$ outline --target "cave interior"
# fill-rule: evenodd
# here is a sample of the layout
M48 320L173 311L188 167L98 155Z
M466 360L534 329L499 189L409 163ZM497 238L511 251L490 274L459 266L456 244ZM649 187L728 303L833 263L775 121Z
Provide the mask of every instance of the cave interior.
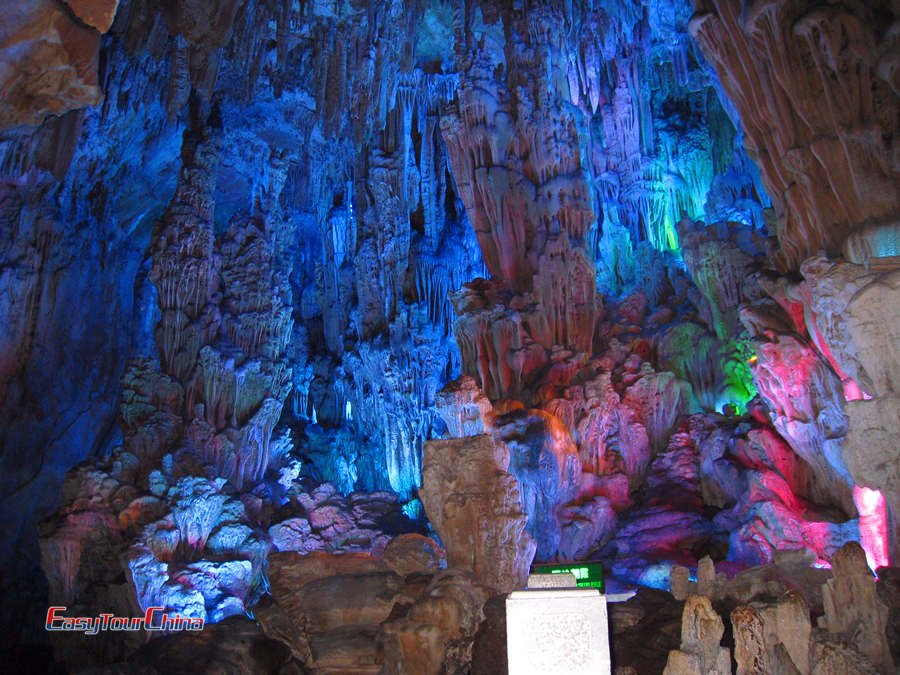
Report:
M637 592L609 609L612 661L616 674L892 673L900 658L900 487L900 3L890 0L7 0L0 7L0 593L0 656L28 672L500 674L506 670L503 598L526 584L532 565L565 561L600 564L607 592ZM204 630L57 631L47 608L69 617L142 617L150 608L200 623Z

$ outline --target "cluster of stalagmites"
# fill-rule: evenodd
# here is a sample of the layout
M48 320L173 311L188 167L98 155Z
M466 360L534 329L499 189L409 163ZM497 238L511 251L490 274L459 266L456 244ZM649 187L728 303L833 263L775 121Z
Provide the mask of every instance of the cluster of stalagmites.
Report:
M42 564L53 588L50 594L64 604L101 612L106 599L126 616L154 605L214 622L247 611L262 590L262 569L272 542L261 527L271 516L262 504L269 491L262 478L278 468L286 443L272 438L291 376L282 354L292 324L285 297L286 272L280 251L286 244L275 207L283 179L283 167L273 157L269 196L258 201L254 215L236 218L220 242L215 241L212 221L214 174L220 146L217 112L211 109L204 131L186 132L182 154L184 163L176 193L154 232L151 279L156 287L161 317L155 331L160 360L138 359L125 370L120 417L123 441L105 460L80 467L68 476L59 513L41 526ZM75 641L60 647L77 663L85 654ZM124 593L119 578L131 588Z
M486 435L508 447L510 473L517 478L528 532L537 544L537 559L603 556L617 575L646 583L659 583L674 560L696 565L698 550L715 550L737 565L766 564L778 548L809 549L824 559L859 534L852 480L840 452L847 432L842 384L802 334L790 332L790 319L757 283L754 235L736 225L717 225L731 236L719 240L707 229L687 222L682 224L687 269L700 288L691 287L677 268L662 268L663 289L655 303L640 291L607 305L598 317L592 357L570 346L512 348L504 322L482 323L488 348L477 360L463 362L465 375L438 393L437 404L452 438ZM474 287L456 295L459 335L469 335ZM742 354L735 345L743 320L758 336ZM729 249L741 265L718 266L709 248ZM475 287L499 306L504 296L495 281ZM755 384L763 398L751 400L745 414L735 415L737 405L751 397ZM756 316L756 324L746 319L754 307L767 309ZM729 400L732 406L723 416L714 410ZM529 378L526 388L516 385L513 377ZM780 333L774 333L772 316L781 319ZM492 380L492 371L509 375ZM456 526L467 527L464 515Z
M427 453L422 496L448 546L447 552L434 540L414 532L392 493L355 493L343 498L329 483L305 493L290 471L281 473L282 497L275 485L237 494L225 480L185 476L167 488L166 463L146 477L150 495L137 488L138 461L123 465L122 452L101 466L85 466L68 476L61 510L53 522L45 522L41 561L51 583L51 597L77 612L112 611L127 617L158 605L171 613L205 618L217 639L264 646L268 657L248 647L207 645L209 634L168 637L140 649L140 638L107 640L102 636L89 645L70 636L54 637L56 656L74 668L100 665L178 670L189 659L201 658L206 666L230 667L230 672L257 672L269 658L294 672L437 673L470 665L486 600L525 583L535 544L527 537L515 479L503 470L509 458L502 445L483 435L481 442L463 451L466 470L450 479L443 473L454 454L436 446ZM447 496L448 484L456 496L465 496L464 516L489 526L462 535L452 527L461 501ZM241 617L251 609L255 623ZM260 601L263 574L267 593Z
M736 673L746 675L770 673L815 674L888 674L893 672L897 646L890 643L892 627L891 594L880 581L878 587L866 561L865 553L857 543L851 542L836 552L832 559L833 571L804 576L802 566L808 566L809 558L749 570L730 579L717 572L708 558L701 563L698 582L688 582L686 568L673 573L673 595L684 602L680 649L670 652L665 670L666 675L732 673L732 649L720 645L727 626L731 636Z
M759 72L757 84L726 79L776 202L781 266L801 271L802 282L761 273L772 244L739 223L678 223L658 208L666 200L697 210L669 186L681 180L697 193L711 171L668 177L641 162L655 130L632 63L598 74L596 48L605 26L599 12L589 18L576 55L563 45L568 18L546 7L520 13L483 8L476 36L466 11L454 14L459 78L399 70L403 27L412 23L410 6L387 2L374 13L387 34L357 34L348 22L311 22L317 126L301 170L274 154L251 208L215 234L212 181L221 148L217 111L204 109L231 32L291 24L296 6L233 24L239 3L175 1L163 15L133 0L124 37L132 48L168 44L172 71L165 110L173 120L192 98L177 192L153 232L151 280L158 294L157 360L134 360L123 377L120 448L68 475L59 514L42 524L41 549L52 602L88 616L111 611L130 617L153 605L218 623L202 636L166 637L164 647L98 638L91 644L54 635L59 656L71 664L142 662L165 672L194 646L225 670L430 673L467 668L497 629L497 596L523 585L533 559L603 557L613 577L670 587L686 603L681 648L670 657L669 673L731 672L720 611L729 615L739 672L889 672L892 657L883 638L887 621L857 547L839 548L859 535L853 484L880 487L900 513L896 446L900 329L883 308L893 306L900 283L884 258L891 247L896 155L872 126L893 130L896 94L890 31L870 41L853 17L865 8L817 10L791 24L805 39L785 45L780 25L803 3L756 3L739 18L735 2L702 3L693 27L724 73L764 51L775 73ZM327 482L312 490L287 436L274 433L289 395L299 417L360 426L378 446L365 463L338 434L308 453ZM294 256L278 198L291 170L293 190L309 194L325 255ZM469 282L476 262L449 265L472 250L445 229L449 167L492 279ZM350 493L354 485L376 483L412 498L421 471L420 500L445 549L412 529L394 493ZM248 51L247 97L260 70L296 59L283 41L268 55L269 34L238 40ZM340 133L367 144L343 193L324 185L321 167L346 160ZM807 109L820 93L805 64L809 55L819 73L853 79L853 100ZM657 248L681 247L684 264L627 241L642 221ZM600 301L597 279L621 289L637 262L643 281L621 298ZM810 557L786 558L778 549L806 550L834 561L834 579L809 568ZM702 138L668 150L684 165L695 155L712 166ZM456 364L448 339L452 310L463 376L437 391ZM614 631L640 625L641 607L612 612ZM598 114L612 150L598 148L583 128ZM323 345L295 338L293 308ZM448 438L421 443L435 428L434 404L446 425ZM807 257L844 246L850 263ZM595 190L608 197L602 219L594 211ZM410 215L421 202L421 232L413 232ZM768 91L800 78L798 93ZM291 258L310 268L297 271L290 294ZM788 577L809 592L786 595ZM591 251L610 254L598 272ZM324 3L311 3L311 16L329 13ZM636 188L642 180L655 187L649 198ZM823 214L855 214L833 224ZM814 628L809 607L824 617ZM695 587L686 567L699 567Z
M537 559L603 557L617 576L647 583L663 583L674 560L694 565L705 550L740 566L769 563L777 549L809 549L825 559L860 533L853 485L885 486L887 481L853 475L844 448L851 442L845 410L855 385L833 372L834 353L808 319L818 305L835 317L830 299L799 289L786 302L785 282L763 274L773 246L752 227L727 221L705 225L684 218L677 227L685 271L661 255L647 257L638 291L603 303L594 294L596 272L587 251L586 223L592 219L590 202L581 199L592 170L573 149L587 141L578 128L584 114L567 105L574 82L584 82L591 98L590 79L583 72L569 82L517 79L516 72L553 72L560 48L551 37L565 20L548 9L526 16L486 13L479 40L457 25L456 58L462 77L456 103L441 123L459 191L479 240L491 279L472 282L452 293L464 376L438 393L437 403L452 438L484 434L508 448L508 471L517 481L528 534L535 540ZM466 512L441 514L442 528L466 531ZM604 222L604 237L616 232L616 223ZM812 289L820 275L811 268L807 286ZM510 49L498 51L492 41L505 40ZM891 336L891 325L877 328Z

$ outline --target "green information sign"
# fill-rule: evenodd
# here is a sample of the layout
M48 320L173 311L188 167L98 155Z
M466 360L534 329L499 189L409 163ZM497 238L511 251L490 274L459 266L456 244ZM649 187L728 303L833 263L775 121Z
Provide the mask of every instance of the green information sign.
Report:
M595 587L603 591L604 586L603 581L603 571L601 563L593 562L578 562L576 563L556 563L538 564L534 566L534 573L539 574L547 574L570 573L574 576L578 587Z

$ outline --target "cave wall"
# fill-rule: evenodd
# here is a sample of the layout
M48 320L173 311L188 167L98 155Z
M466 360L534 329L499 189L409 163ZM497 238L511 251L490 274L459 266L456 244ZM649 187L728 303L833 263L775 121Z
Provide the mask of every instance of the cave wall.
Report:
M871 565L886 562L884 519L897 512L897 328L879 308L896 303L896 12L887 4L756 3L742 10L738 2L520 3L272 3L242 0L93 3L17 0L2 11L0 131L3 347L0 351L0 487L7 622L26 615L11 641L41 642L40 616L48 593L91 611L104 602L129 611L157 601L217 621L244 611L259 600L268 551L384 551L385 532L426 527L418 492L432 439L489 436L509 454L502 509L520 534L508 564L520 574L530 559L602 557L622 579L665 585L674 563L695 567L705 553L734 566L768 563L778 548L807 548L824 560L848 539L867 539ZM197 579L210 569L226 581L204 587ZM73 659L89 658L70 645L55 646ZM881 489L889 515L869 493Z
M861 485L881 489L892 507L891 548L898 546L896 434L896 386L888 373L896 372L897 323L894 312L883 313L898 279L898 161L896 129L898 121L897 12L891 3L855 3L832 5L810 2L761 2L745 7L729 2L698 2L689 28L720 75L722 85L741 114L747 150L757 163L775 208L777 245L774 261L780 271L799 271L803 280L769 280L769 293L794 318L793 330L803 336L825 377L841 379L845 397L833 396L844 412L819 410L833 421L823 423L824 435L814 451L835 457L834 465ZM771 325L757 325L759 346L773 354L786 339Z

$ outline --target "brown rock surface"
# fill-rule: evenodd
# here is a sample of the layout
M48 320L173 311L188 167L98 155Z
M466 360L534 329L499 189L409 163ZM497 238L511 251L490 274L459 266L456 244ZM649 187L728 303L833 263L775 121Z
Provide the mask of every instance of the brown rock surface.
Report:
M389 675L401 674L434 675L445 672L457 672L471 663L473 641L484 616L482 609L491 592L488 588L480 584L467 572L457 569L449 569L435 576L423 595L410 609L406 616L383 624L385 647L385 673Z
M321 552L314 552L307 555L299 555L293 552L277 552L269 555L269 570L272 594L280 604L284 605L284 601L295 598L306 584L329 576L380 573L389 572L388 566L382 561L366 554L349 553L342 555L332 555Z
M766 650L763 619L759 611L752 607L746 606L740 606L731 612L730 617L735 640L734 657L737 664L736 675L763 675L771 671L771 667Z
M402 579L391 572L331 576L310 582L303 586L301 599L298 605L306 630L311 633L323 633L348 625L376 625L387 619L401 591Z
M526 518L521 509L519 487L514 477L504 470L509 462L509 450L505 445L486 435L461 439L426 441L422 485L419 494L429 519L446 547L450 566L473 571L479 582L502 592L525 586L536 544L525 531Z
M721 618L712 607L708 597L693 595L688 597L685 603L682 622L682 633L680 650L670 651L664 675L730 675L731 671L729 650L719 645L724 632L724 625Z
M447 553L432 538L417 534L409 533L396 537L389 542L384 552L383 559L387 566L402 578L414 572L423 573L434 573L447 566Z
M875 580L868 567L864 551L858 543L850 542L840 549L832 559L834 578L828 581L823 588L825 608L825 624L829 633L842 636L857 650L873 663L883 674L892 673L894 665L887 639L886 630L889 614L889 610L877 595Z
M812 672L816 675L878 675L882 672L864 656L851 646L843 636L830 634L826 631L816 630L811 650Z
M880 254L871 245L879 239L878 232L896 222L900 200L900 176L896 159L899 97L888 68L878 69L878 52L890 53L891 31L879 29L897 18L896 4L877 2L834 4L768 0L748 4L739 0L694 0L696 11L689 28L718 72L724 89L740 114L748 154L757 161L778 218L776 230L780 246L776 261L782 269L796 269L802 261L824 248L833 257L851 235L859 240L851 248L865 255Z
M409 583L392 571L384 561L365 554L334 555L318 552L302 555L291 552L274 553L270 558L271 592L272 599L261 602L256 611L256 616L265 634L289 646L295 657L316 673L357 673L378 672L383 662L382 641L379 625L413 604L424 590L425 582L412 575Z
M103 33L109 30L115 18L120 0L63 0L75 15L84 23Z
M508 673L505 594L488 599L483 608L484 619L479 627L474 639L472 655L472 675L504 675Z
M54 0L9 0L0 7L0 129L22 125L39 125L49 114L60 115L76 108L99 105L103 97L97 78L99 33L74 21L62 5Z
M283 644L266 636L253 622L243 617L231 617L219 623L207 625L202 631L177 633L152 640L134 654L127 664L121 664L118 668L114 666L104 672L139 673L164 673L172 675L195 675L199 673L227 673L235 675L248 675L265 672L298 675L307 672L297 660L292 658L290 650Z
M734 657L737 664L737 673L741 675L763 675L774 673L781 675L810 675L810 649L811 625L809 608L799 594L790 591L775 603L755 602L751 605L741 605L731 612L732 629L735 645Z

